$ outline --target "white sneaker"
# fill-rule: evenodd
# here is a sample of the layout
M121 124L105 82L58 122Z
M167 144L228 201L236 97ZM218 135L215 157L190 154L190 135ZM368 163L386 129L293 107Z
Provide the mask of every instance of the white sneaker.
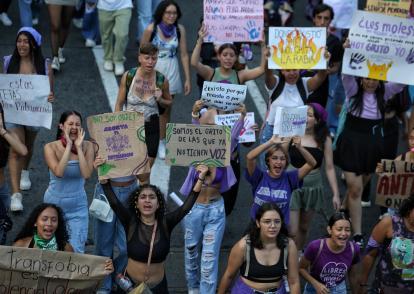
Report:
M8 16L6 12L4 12L0 14L0 20L3 24L5 26L10 26L12 25L12 21L11 20Z
M371 201L361 201L361 207L362 207L366 208L371 207Z
M63 55L63 48L59 48L58 51L58 57L59 63L63 64L64 63L66 62L66 59Z
M115 62L115 74L116 76L120 76L124 74L125 70L123 62Z
M160 140L158 150L158 157L162 160L164 160L166 155L166 150L165 139L161 139L163 140Z
M21 174L20 185L20 189L23 190L30 190L31 186L31 183L29 175L29 171L27 170L22 170Z
M73 18L72 21L73 24L76 28L81 29L82 29L83 25L83 19L81 18Z
M85 44L85 46L91 48L96 46L96 42L94 40L90 39L86 39Z
M104 66L104 70L109 71L113 71L113 65L112 61L106 60L104 62L103 68Z
M11 197L11 201L10 210L14 212L21 211L23 211L22 198L22 194L20 193L14 193Z
M32 21L32 25L34 26L38 25L39 21L40 20L36 17L37 18L33 18Z
M60 64L58 58L59 57L54 57L52 61L51 67L53 67L51 68L57 71L60 71Z

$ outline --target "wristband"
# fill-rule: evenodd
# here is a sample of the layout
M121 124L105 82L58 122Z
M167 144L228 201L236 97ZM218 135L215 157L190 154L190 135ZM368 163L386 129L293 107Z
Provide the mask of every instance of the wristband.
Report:
M192 117L196 119L200 118L199 117L199 112L194 113L193 111L192 113Z

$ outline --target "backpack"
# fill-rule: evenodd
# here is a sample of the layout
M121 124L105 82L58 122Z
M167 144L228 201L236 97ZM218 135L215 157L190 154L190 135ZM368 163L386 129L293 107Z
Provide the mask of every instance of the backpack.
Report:
M270 98L270 104L274 102L281 94L284 89L285 85L285 79L280 75L278 80L279 80L277 85ZM299 78L297 82L296 81L296 86L302 99L303 103L306 104L307 96L304 83L302 78Z
M137 69L137 67L135 67L128 70L126 78L126 90L125 99L127 102L127 97L129 90L130 87L132 83L132 81L136 73ZM158 71L156 71L156 87L159 87L157 88L162 89L165 80L165 76L161 73ZM163 114L164 113L166 109L157 102L159 111L159 114Z

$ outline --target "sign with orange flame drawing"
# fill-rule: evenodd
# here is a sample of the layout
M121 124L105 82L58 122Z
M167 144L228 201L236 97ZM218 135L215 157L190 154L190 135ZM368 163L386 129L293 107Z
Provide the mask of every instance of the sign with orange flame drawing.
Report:
M412 74L414 70L414 24L413 20L369 12L361 11L357 11L353 17L351 29L349 35L350 47L345 50L343 61L342 72L346 74L380 80L394 82L411 85L414 85L414 75Z
M326 28L299 28L277 27L271 27L269 30L269 44L271 51L271 56L268 60L268 65L270 69L326 69L327 65L326 59L324 57L324 52L326 44Z

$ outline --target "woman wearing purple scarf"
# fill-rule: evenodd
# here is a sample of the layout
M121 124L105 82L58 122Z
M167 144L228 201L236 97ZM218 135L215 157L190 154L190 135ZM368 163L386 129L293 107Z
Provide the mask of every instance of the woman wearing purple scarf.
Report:
M331 190L333 194L332 200L334 209L338 210L340 205L339 192L334 169L333 160L332 139L328 136L329 132L326 124L327 114L326 110L318 103L308 103L307 120L305 135L301 139L301 144L315 159L317 163L311 172L304 177L302 187L292 192L292 197L290 203L290 233L294 238L298 250L302 250L307 237L307 234L311 220L315 211L321 211L324 206L325 198L321 172L320 168L324 159L325 161L325 170ZM289 151L289 156L291 160L291 165L295 168L301 167L305 162L305 160L299 151L295 146L290 146Z
M179 49L183 69L185 77L184 88L184 94L188 95L191 91L190 74L189 59L186 42L186 32L184 27L178 24L181 14L181 10L176 2L169 0L164 0L158 6L154 14L154 22L149 25L144 32L141 43L151 42L159 48L158 59L156 69L166 76L168 80L170 93L174 99L174 95L182 92L182 85L177 54ZM171 107L168 107L160 117L160 142L157 156L161 159L165 159L165 135L166 125L170 120Z

